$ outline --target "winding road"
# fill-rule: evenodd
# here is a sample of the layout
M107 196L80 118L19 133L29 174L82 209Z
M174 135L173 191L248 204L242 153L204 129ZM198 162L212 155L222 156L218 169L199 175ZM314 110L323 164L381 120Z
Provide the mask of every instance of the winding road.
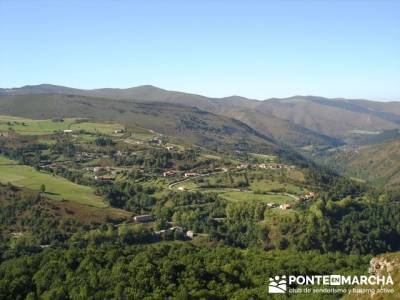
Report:
M171 189L176 185L192 180L197 178L210 176L212 175L224 173L228 172L228 170L224 170L222 171L209 173L201 174L200 175L186 178L186 179L175 182L172 183L168 185L168 189Z
M174 182L168 185L168 189L172 189L175 186L179 184L193 180L197 178L210 176L212 175L224 173L228 172L228 170L224 170L224 171L201 174L197 176L190 177L179 181ZM292 194L286 193L271 192L267 192L266 194L271 195L282 195L290 197L296 201L298 201L301 199L297 196ZM235 189L229 188L230 191L239 191L249 193L254 193L253 191L247 190Z

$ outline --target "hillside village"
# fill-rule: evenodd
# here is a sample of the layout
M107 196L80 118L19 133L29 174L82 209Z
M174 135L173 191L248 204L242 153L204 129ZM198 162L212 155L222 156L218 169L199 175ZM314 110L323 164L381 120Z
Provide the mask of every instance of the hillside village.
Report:
M361 182L347 179L329 171L312 167L295 160L286 159L273 153L242 150L244 143L240 142L235 151L222 148L205 147L197 144L184 142L178 138L140 127L127 127L117 123L97 123L93 120L71 119L44 120L18 119L3 116L4 120L13 119L12 123L2 127L0 117L0 197L6 198L4 212L14 211L19 213L3 214L2 218L11 224L2 235L12 249L25 247L31 235L35 237L32 248L36 251L50 251L66 241L74 246L85 245L96 248L101 244L118 245L176 245L222 247L233 249L258 249L262 251L295 251L297 257L303 251L326 251L367 254L373 251L387 251L394 248L400 237L394 228L400 214L393 201L398 195L389 191L377 200L375 192L367 190ZM369 258L359 264L365 272ZM391 241L384 238L388 233L394 237ZM23 197L24 201L14 202L17 197ZM382 262L373 263L375 270ZM391 225L382 227L382 220ZM48 227L46 222L59 225ZM363 228L359 231L354 222ZM377 250L376 238L381 248ZM39 228L33 233L30 228ZM354 244L346 242L355 239Z
M64 123L68 129L47 130L40 135L42 140L51 139L57 142L47 145L36 145L36 140L25 133L32 121L19 122L13 123L17 130L7 131L8 135L2 138L13 141L12 146L2 152L12 158L16 153L18 159L35 168L38 172L64 177L76 183L91 186L100 192L112 186L132 179L136 182L148 183L148 188L161 195L169 191L188 193L206 192L211 193L215 191L223 197L236 197L251 196L262 199L268 209L290 210L304 202L316 198L315 192L306 190L293 192L286 190L259 191L251 186L248 176L261 172L259 176L287 176L284 174L301 174L294 165L276 162L274 157L255 155L246 161L240 158L241 153L237 152L238 158L222 159L218 153L210 154L198 147L180 145L166 136L150 130L140 129L140 134L117 124L110 124L108 128L103 125L103 132L99 131L97 126L85 120L59 120L51 122L59 127ZM162 229L153 231L157 235L174 234L193 238L196 230L179 226L169 221ZM145 223L153 224L159 221L156 216L149 214L141 214L141 211L133 211L133 217L124 223ZM227 175L231 183L222 183L223 189L221 194L221 183L216 184L212 181L221 182ZM27 149L31 147L42 149L39 156ZM24 149L28 145L32 145L22 152L17 149ZM206 180L211 180L206 188ZM79 126L76 130L68 128ZM16 125L26 124L21 128ZM274 197L280 201L274 202Z
M1 51L0 56L0 300L400 300L400 1L359 0L243 1L156 1L102 0L98 1L0 0Z

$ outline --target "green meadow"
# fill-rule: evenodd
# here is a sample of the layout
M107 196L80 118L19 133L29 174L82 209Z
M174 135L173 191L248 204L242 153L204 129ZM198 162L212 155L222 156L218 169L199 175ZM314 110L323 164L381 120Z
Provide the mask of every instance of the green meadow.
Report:
M99 133L106 134L111 135L109 134L114 134L115 130L125 129L123 128L125 127L121 125L116 123L105 123L85 122L78 122L70 125L69 129L76 131L83 130L94 133Z
M108 206L102 199L94 194L92 188L76 184L61 177L52 175L38 171L29 166L22 165L18 165L16 161L10 160L0 155L0 182L4 184L10 183L16 186L28 188L34 190L40 190L41 185L44 184L46 188L45 196L58 200L67 200L100 208L103 208Z
M31 119L0 115L0 132L13 131L23 135L40 135L53 133L55 131L60 131L68 128L72 124L77 120L70 118L71 119L66 119L62 122L56 122L52 120L35 120Z
M61 121L57 121L49 119L41 120L36 120L10 116L0 115L0 132L5 132L12 131L24 135L39 135L50 134L59 131L70 129L75 131L84 130L91 133L114 134L115 130L124 129L123 125L115 123L80 122L78 119L72 118L66 118Z
M262 193L265 192L272 192L275 190L281 190L292 194L299 195L304 194L305 191L301 188L295 185L288 183L283 183L275 181L267 180L257 180L250 183L251 190Z
M260 194L256 194L249 192L233 191L232 191L220 194L221 197L227 200L232 201L256 201L269 202L282 204L285 203L294 203L294 199L288 196L277 194L279 195Z

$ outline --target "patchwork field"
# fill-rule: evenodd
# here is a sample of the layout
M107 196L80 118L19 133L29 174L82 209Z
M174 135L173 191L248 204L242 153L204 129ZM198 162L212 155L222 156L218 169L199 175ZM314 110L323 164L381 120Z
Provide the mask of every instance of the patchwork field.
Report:
M46 196L57 200L61 200L63 199L100 208L109 206L99 197L94 194L92 188L73 183L61 177L51 175L38 171L31 167L17 164L17 162L8 159L0 155L0 183L10 183L20 187L25 187L34 190L39 190L42 184L44 184L46 188Z

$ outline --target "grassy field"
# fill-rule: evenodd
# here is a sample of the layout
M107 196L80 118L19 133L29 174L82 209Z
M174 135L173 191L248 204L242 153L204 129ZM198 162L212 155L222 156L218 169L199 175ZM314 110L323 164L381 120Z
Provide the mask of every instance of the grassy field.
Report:
M73 123L77 120L73 119L66 119L62 122L55 122L52 120L35 120L24 118L0 115L0 132L6 132L11 130L20 134L27 135L40 135L53 133L54 131L58 131L66 129Z
M174 189L178 189L179 187L183 187L190 190L195 189L198 187L195 182L191 181L186 181L188 182L185 182L178 184L174 186Z
M259 159L263 160L267 162L272 162L276 160L277 158L276 156L270 155L261 154L253 153L248 153L252 156Z
M75 123L70 125L69 129L71 129L75 131L84 130L89 132L107 134L109 135L114 134L115 130L125 129L123 128L125 127L121 125L116 123L103 123L87 122L83 122L81 123Z
M109 206L99 197L94 194L92 188L73 183L61 177L55 176L40 172L29 166L21 165L17 165L17 163L2 156L0 156L0 182L5 183L11 183L16 186L28 188L34 190L39 190L43 183L46 187L46 196L57 200L61 200L63 199L100 208Z
M10 116L0 115L0 132L6 132L11 130L23 135L40 135L49 134L67 129L70 129L76 131L83 130L94 133L110 134L114 134L114 131L120 129L124 129L123 125L115 123L80 122L74 118L65 118L62 122L49 119L41 120L35 120ZM142 130L138 130L139 134L142 134Z
M149 132L143 131L135 131L132 135L131 137L134 139L143 141L148 140L156 136L156 135Z
M288 196L282 195L276 195L256 194L248 192L232 191L229 192L223 193L221 195L222 199L223 198L230 201L256 201L269 202L282 204L283 203L293 203L294 199Z
M274 181L266 180L256 180L258 181L253 181L250 186L253 191L268 192L281 189L286 191L288 193L299 195L303 194L304 190L301 188L292 184L286 183L282 183Z

